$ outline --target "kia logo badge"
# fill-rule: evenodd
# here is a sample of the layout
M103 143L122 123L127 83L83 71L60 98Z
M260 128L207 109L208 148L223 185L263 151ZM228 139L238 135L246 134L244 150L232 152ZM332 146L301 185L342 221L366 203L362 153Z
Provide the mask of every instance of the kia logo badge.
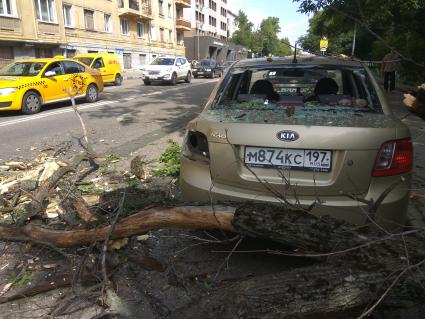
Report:
M288 131L284 130L286 131L279 131L276 135L279 140L284 141L290 142L293 141L297 140L299 138L299 134L297 132L293 131Z

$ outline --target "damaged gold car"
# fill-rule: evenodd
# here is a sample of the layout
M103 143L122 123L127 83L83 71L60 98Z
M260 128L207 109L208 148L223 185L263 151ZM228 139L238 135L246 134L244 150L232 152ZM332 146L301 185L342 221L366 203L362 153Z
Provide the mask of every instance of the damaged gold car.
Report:
M359 225L372 221L387 226L403 225L405 221L411 178L413 151L409 128L393 115L383 93L369 70L359 62L326 57L310 57L301 57L296 61L289 57L283 58L244 60L234 64L213 91L202 113L188 124L181 159L181 186L184 200L201 202L218 201L255 201L283 203L311 210L313 214L328 215Z

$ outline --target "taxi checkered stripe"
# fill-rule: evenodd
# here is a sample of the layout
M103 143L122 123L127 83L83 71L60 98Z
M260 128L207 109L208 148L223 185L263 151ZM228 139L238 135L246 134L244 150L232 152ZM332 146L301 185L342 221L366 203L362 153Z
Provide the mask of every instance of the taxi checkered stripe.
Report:
M26 88L35 86L44 85L45 83L45 81L38 81L34 82L21 85L17 87L18 90Z

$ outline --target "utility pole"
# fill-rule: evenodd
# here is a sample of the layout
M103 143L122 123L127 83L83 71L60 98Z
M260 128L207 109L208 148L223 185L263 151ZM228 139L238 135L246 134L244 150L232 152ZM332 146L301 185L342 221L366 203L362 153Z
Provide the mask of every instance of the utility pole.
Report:
M352 48L352 52L351 56L354 57L355 50L356 40L357 22L356 24L355 22L354 29L353 39Z

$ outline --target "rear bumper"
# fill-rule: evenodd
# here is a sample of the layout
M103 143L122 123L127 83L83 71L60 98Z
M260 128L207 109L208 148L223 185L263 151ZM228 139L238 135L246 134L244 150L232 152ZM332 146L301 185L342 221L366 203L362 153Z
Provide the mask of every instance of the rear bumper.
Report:
M250 201L282 203L282 201L266 191L259 193L259 192L222 184L212 183L210 173L209 165L182 157L181 160L181 171L180 180L183 200L186 201L210 203L211 198L213 202L226 201L244 202ZM366 204L350 198L346 196L334 195L336 196L296 196L287 196L286 200L295 205L298 203L302 208L308 208L319 198L322 202L314 206L312 213L319 216L327 215L358 225L365 225L368 221L367 213L368 207ZM405 225L411 177L410 174L405 174L403 182L394 189L385 199L377 211L376 220L379 224L387 228L393 228L397 225ZM386 177L384 178L374 178L370 186L367 194L361 197L365 199L377 199L388 186L400 177Z

